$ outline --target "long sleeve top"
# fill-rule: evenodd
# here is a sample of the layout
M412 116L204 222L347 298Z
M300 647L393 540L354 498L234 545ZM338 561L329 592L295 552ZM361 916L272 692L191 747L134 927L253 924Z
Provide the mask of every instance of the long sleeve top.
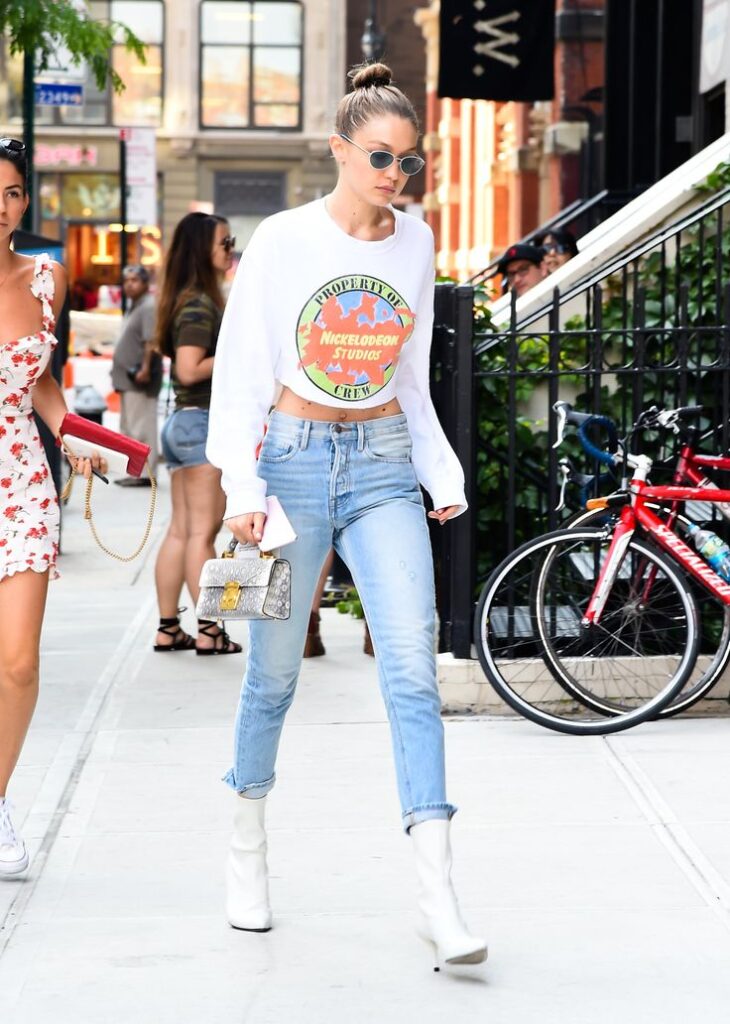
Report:
M257 451L278 386L284 385L301 398L336 408L374 408L396 398L406 416L412 441L412 458L418 480L430 494L435 508L456 505L466 509L463 471L439 423L429 394L429 357L433 317L434 281L434 246L432 232L424 222L394 208L395 232L383 241L365 241L350 236L329 216L323 199L269 217L258 226L241 259L227 303L219 335L214 367L207 451L208 460L222 470L222 485L227 497L225 519L265 510L266 483L257 473Z

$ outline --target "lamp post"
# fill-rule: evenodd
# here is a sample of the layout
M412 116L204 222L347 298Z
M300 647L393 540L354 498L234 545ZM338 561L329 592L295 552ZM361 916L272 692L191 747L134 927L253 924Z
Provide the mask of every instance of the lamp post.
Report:
M35 66L34 49L29 49L24 52L23 65L23 96L22 100L23 122L23 136L26 148L28 188L31 199L33 199L35 170L34 165L35 130L35 87L34 80ZM33 230L33 202L28 205L22 221L22 228L29 232Z
M385 34L379 31L377 23L376 0L370 0L369 13L365 20L363 34L361 38L361 50L366 61L371 62L381 60L384 54L386 39Z

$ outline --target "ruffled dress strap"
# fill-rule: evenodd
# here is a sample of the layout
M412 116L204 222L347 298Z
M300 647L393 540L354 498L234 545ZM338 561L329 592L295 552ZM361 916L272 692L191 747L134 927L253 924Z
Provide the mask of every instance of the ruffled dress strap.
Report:
M31 291L40 301L42 305L42 323L43 330L53 333L55 326L55 321L52 304L55 293L55 285L52 268L52 262L48 253L42 253L35 257L34 275L31 285Z

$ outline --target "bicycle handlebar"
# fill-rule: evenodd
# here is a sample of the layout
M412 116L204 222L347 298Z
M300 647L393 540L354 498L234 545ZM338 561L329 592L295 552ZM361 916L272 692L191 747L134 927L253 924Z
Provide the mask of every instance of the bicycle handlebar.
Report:
M578 428L578 435L580 442L587 454L603 464L613 466L616 460L614 454L618 446L618 440L616 428L612 421L606 417L600 416L593 416L586 422L581 423ZM609 435L609 445L613 446L613 451L605 451L594 444L587 435L587 427L592 424L605 426Z
M578 427L578 436L586 452L605 464L613 464L614 460L611 454L618 449L618 433L614 421L604 415L575 412L569 402L559 401L552 406L558 417L557 439L553 447L557 448L563 442L566 423L570 423ZM608 444L610 453L605 452L595 446L587 436L587 429L589 425L595 425L605 428L608 435Z

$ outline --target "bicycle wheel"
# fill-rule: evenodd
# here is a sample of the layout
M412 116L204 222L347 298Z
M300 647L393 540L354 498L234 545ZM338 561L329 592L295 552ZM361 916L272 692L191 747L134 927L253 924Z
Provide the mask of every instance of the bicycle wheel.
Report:
M693 668L697 647L696 607L682 577L669 561L640 541L631 540L598 625L586 627L581 623L611 542L607 530L583 528L557 531L522 545L494 571L483 588L475 618L475 639L479 660L489 681L508 705L530 720L557 731L578 734L614 733L651 718L678 693ZM649 610L642 607L632 594L640 579L630 571L640 557L656 572L655 601Z
M707 694L718 680L730 661L730 607L724 605L691 578L687 577L697 609L699 629L698 657L689 678L675 698L656 714L661 718L670 717L688 709ZM566 521L565 528L570 529L586 526L597 527L610 521L612 515L602 508L577 513ZM652 510L662 517L662 510L668 515L668 510L664 510L659 506L652 505Z

